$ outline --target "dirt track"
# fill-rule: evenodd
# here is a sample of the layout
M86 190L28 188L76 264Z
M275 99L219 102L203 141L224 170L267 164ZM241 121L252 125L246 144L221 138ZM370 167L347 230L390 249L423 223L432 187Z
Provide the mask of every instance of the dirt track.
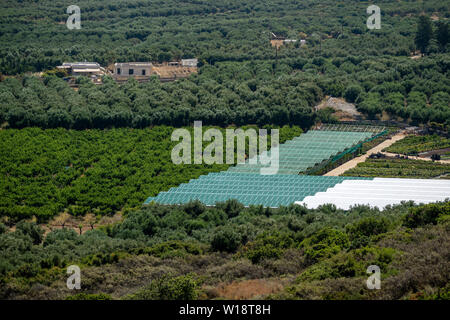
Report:
M348 170L356 167L358 163L364 162L371 154L375 154L390 146L394 143L406 137L405 132L400 132L395 135L390 139L384 141L373 148L369 150L364 155L355 158L328 172L323 176L338 176L342 174Z
M432 161L432 159L430 158L421 157L413 156L408 156L408 159L416 160L427 161ZM390 157L394 157L398 155L398 154L387 152L381 152L385 155ZM450 160L435 160L436 163L449 164L450 164Z

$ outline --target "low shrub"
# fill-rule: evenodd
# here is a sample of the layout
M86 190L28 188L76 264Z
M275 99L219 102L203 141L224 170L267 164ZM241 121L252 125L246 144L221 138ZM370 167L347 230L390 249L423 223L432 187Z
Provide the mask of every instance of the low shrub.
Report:
M410 208L408 214L404 216L403 223L404 225L411 228L415 228L429 224L436 224L438 221L438 219L443 219L444 216L450 216L450 201L439 203L435 203L427 204L422 206Z
M301 242L300 246L304 249L305 255L310 264L319 261L320 259L327 258L337 253L343 249L349 247L349 240L347 234L338 230L333 229L329 228L324 228L315 233Z
M78 294L67 296L65 300L113 300L111 296L107 294L103 293L96 294L78 293Z
M140 290L134 294L126 297L127 299L136 300L194 300L198 297L199 283L192 275L184 275L176 277L164 276L160 279L154 280L146 287Z
M390 226L390 222L386 218L382 218L368 217L370 218L365 218L357 222L346 227L346 231L349 236L349 240L351 241L351 248L357 248L369 245L372 238L377 235L385 233L389 230Z
M198 243L186 242L175 240L171 240L173 241L169 241L154 245L146 251L149 255L153 255L162 258L174 257L179 256L177 257L182 257L188 254L196 255L200 255L204 252L203 247Z
M237 256L244 256L251 260L253 263L257 263L265 259L276 259L280 257L286 249L291 248L296 246L297 244L292 234L276 232L271 234L269 233L265 233L258 236L256 240L248 243Z
M225 229L221 230L214 235L211 242L211 246L212 250L216 251L231 252L229 253L236 252L241 242L241 236L235 231L230 228Z

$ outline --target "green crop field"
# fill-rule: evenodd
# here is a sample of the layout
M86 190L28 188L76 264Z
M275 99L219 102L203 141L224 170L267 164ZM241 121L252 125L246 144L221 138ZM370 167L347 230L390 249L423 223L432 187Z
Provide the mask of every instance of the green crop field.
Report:
M401 154L411 155L415 155L421 152L430 151L440 149L450 148L450 139L436 135L425 135L423 136L409 136L395 143L391 146L385 149L385 151Z
M445 164L435 163L428 161L405 159L367 159L364 163L359 163L356 167L345 172L342 176L369 177L388 177L411 178L436 178L450 173L450 164Z
M8 216L14 219L28 218L35 216L41 220L45 220L60 212L67 211L74 215L83 215L87 213L102 214L113 214L125 207L138 207L149 197L209 172L225 170L230 165L174 165L171 160L171 150L176 143L169 140L174 128L161 126L150 129L131 129L87 130L81 131L61 129L43 129L30 128L19 130L0 130L0 174L2 178L0 182L0 216ZM299 128L282 127L280 134L281 141L295 137L302 132Z

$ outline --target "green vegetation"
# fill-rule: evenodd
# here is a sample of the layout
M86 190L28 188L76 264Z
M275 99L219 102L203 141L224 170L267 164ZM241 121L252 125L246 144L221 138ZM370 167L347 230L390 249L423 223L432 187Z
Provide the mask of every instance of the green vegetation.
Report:
M356 167L345 172L342 176L367 177L385 177L416 178L435 178L450 173L450 164L446 164L434 163L430 161L406 159L398 159L389 158L385 159L368 159L364 162L358 164Z
M404 217L404 224L408 227L415 228L429 224L435 224L441 220L448 219L450 214L450 202L444 203L430 204L424 207L414 208L410 210L409 214Z
M117 61L167 61L183 57L199 57L204 63L213 64L218 61L234 61L274 59L274 52L267 42L271 31L279 35L299 39L302 32L308 36L310 50L308 54L321 49L323 56L327 57L335 51L335 55L341 56L342 51L378 56L387 55L406 55L413 47L419 25L427 25L426 35L428 42L423 45L424 53L439 52L439 44L445 49L445 24L431 23L426 17L418 19L422 11L428 16L437 12L442 21L449 16L448 6L440 0L398 2L384 1L380 4L383 16L382 29L375 32L368 30L365 24L367 3L353 0L340 3L330 0L305 0L300 3L292 0L286 1L274 0L269 7L262 1L247 1L229 0L220 2L214 1L185 1L175 0L150 2L111 0L106 3L102 1L80 0L76 3L81 9L81 30L70 30L64 25L69 15L64 12L68 4L61 0L42 0L39 4L17 0L4 0L1 5L1 59L0 70L7 75L30 71L38 71L56 66L65 60L96 60L104 66ZM279 52L280 58L297 56L298 43L288 50ZM443 30L435 35L433 31Z
M71 299L193 299L223 298L217 288L233 281L283 279L285 288L271 296L272 298L343 299L405 299L412 298L441 299L447 296L449 278L448 269L450 204L446 202L417 206L406 203L381 210L359 205L345 212L329 204L314 210L295 205L276 209L267 209L255 206L246 208L232 200L207 208L197 201L180 206L149 205L139 210L129 211L122 221L106 228L88 231L81 235L70 229L54 230L43 237L39 226L31 222L19 222L14 232L0 227L0 298ZM73 264L79 265L82 273L81 291L75 294L66 288L66 267ZM370 291L365 286L367 266L377 264L382 270L383 290Z
M368 1L299 0L232 0L108 0L78 0L76 4L81 8L81 30L67 30L67 0L3 0L0 4L0 236L0 299L58 299L83 300L130 299L202 299L227 298L225 287L234 281L243 292L252 292L244 280L274 281L285 287L266 297L278 299L449 299L450 212L448 202L417 206L407 202L381 210L357 205L346 212L328 204L313 210L294 205L274 209L243 205L233 199L209 208L196 201L181 206L141 205L146 198L209 172L224 170L228 165L173 165L170 158L172 130L202 119L204 126L238 126L281 127L280 142L298 135L319 121L336 121L330 109L315 112L314 107L326 96L346 98L368 119L396 120L417 125L426 124L445 132L450 126L450 73L449 5L440 0L381 1L382 29L370 31L366 26ZM66 61L95 61L106 67L117 61L169 61L195 57L199 59L198 75L164 84L155 77L145 84L131 80L119 86L107 75L101 85L94 85L87 77L76 78L77 91L64 80L67 74L54 68ZM450 165L403 159L370 159L344 174L349 176L432 178L450 173ZM123 220L96 228L85 232L65 227L45 233L42 224L57 215L94 216L122 213ZM449 140L435 136L406 138L387 150L409 154L447 146ZM67 265L78 264L82 271L81 293L66 288ZM367 290L367 266L375 264L382 268L382 290ZM306 38L306 44L289 43L276 50L269 42L271 32L292 39ZM247 298L258 297L259 291Z
M418 28L415 39L415 42L418 48L419 48L421 52L426 52L427 47L428 47L433 35L433 31L432 24L430 18L422 14L419 18Z
M111 296L102 293L96 294L90 294L80 293L72 296L69 296L65 299L68 300L112 300Z
M22 79L8 78L0 84L0 123L6 122L13 128L22 128L30 126L45 128L54 128L61 127L74 129L124 127L142 128L154 125L169 125L177 127L188 125L197 120L202 120L204 125L216 125L225 126L233 124L239 126L255 124L301 125L304 129L309 127L317 120L312 108L323 96L321 89L305 76L297 75L289 75L275 79L268 70L270 62L248 63L243 64L224 63L216 67L203 67L199 75L186 79L170 83L161 83L155 78L146 83L139 83L133 79L120 86L109 77L103 79L104 85L96 85L86 78L79 78L80 88L76 93L66 82L54 76L46 77L42 80L35 77L26 76Z
M169 140L174 128L161 126L150 129L77 130L55 129L43 130L36 128L0 130L0 147L2 151L0 158L0 194L0 216L7 216L16 221L25 218L37 217L40 221L44 221L61 212L66 211L73 215L84 215L89 212L97 215L112 214L126 208L139 206L149 197L188 181L208 172L226 170L230 165L174 165L171 160L171 150L176 143ZM280 142L293 138L302 132L298 127L283 127L280 131Z
M190 275L174 277L170 277L170 275L163 275L160 279L156 279L149 284L148 286L125 298L125 299L138 300L195 300L198 296L198 282Z
M389 152L408 155L416 155L421 152L430 151L440 149L450 148L450 139L441 136L435 135L424 135L422 136L409 136L395 143L389 147L384 150Z

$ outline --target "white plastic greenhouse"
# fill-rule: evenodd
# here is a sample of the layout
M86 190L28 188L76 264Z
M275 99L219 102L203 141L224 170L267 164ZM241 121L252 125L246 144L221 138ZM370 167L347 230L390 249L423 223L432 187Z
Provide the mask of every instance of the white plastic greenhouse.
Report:
M420 179L378 178L371 180L345 180L324 192L319 192L314 195L305 197L302 201L295 202L296 204L305 205L309 208L316 208L321 205L329 203L334 204L338 208L346 210L355 205L368 205L372 207L376 207L383 208L388 205L398 204L404 201L413 201L416 203L428 203L445 200L446 198L450 198L450 180Z

